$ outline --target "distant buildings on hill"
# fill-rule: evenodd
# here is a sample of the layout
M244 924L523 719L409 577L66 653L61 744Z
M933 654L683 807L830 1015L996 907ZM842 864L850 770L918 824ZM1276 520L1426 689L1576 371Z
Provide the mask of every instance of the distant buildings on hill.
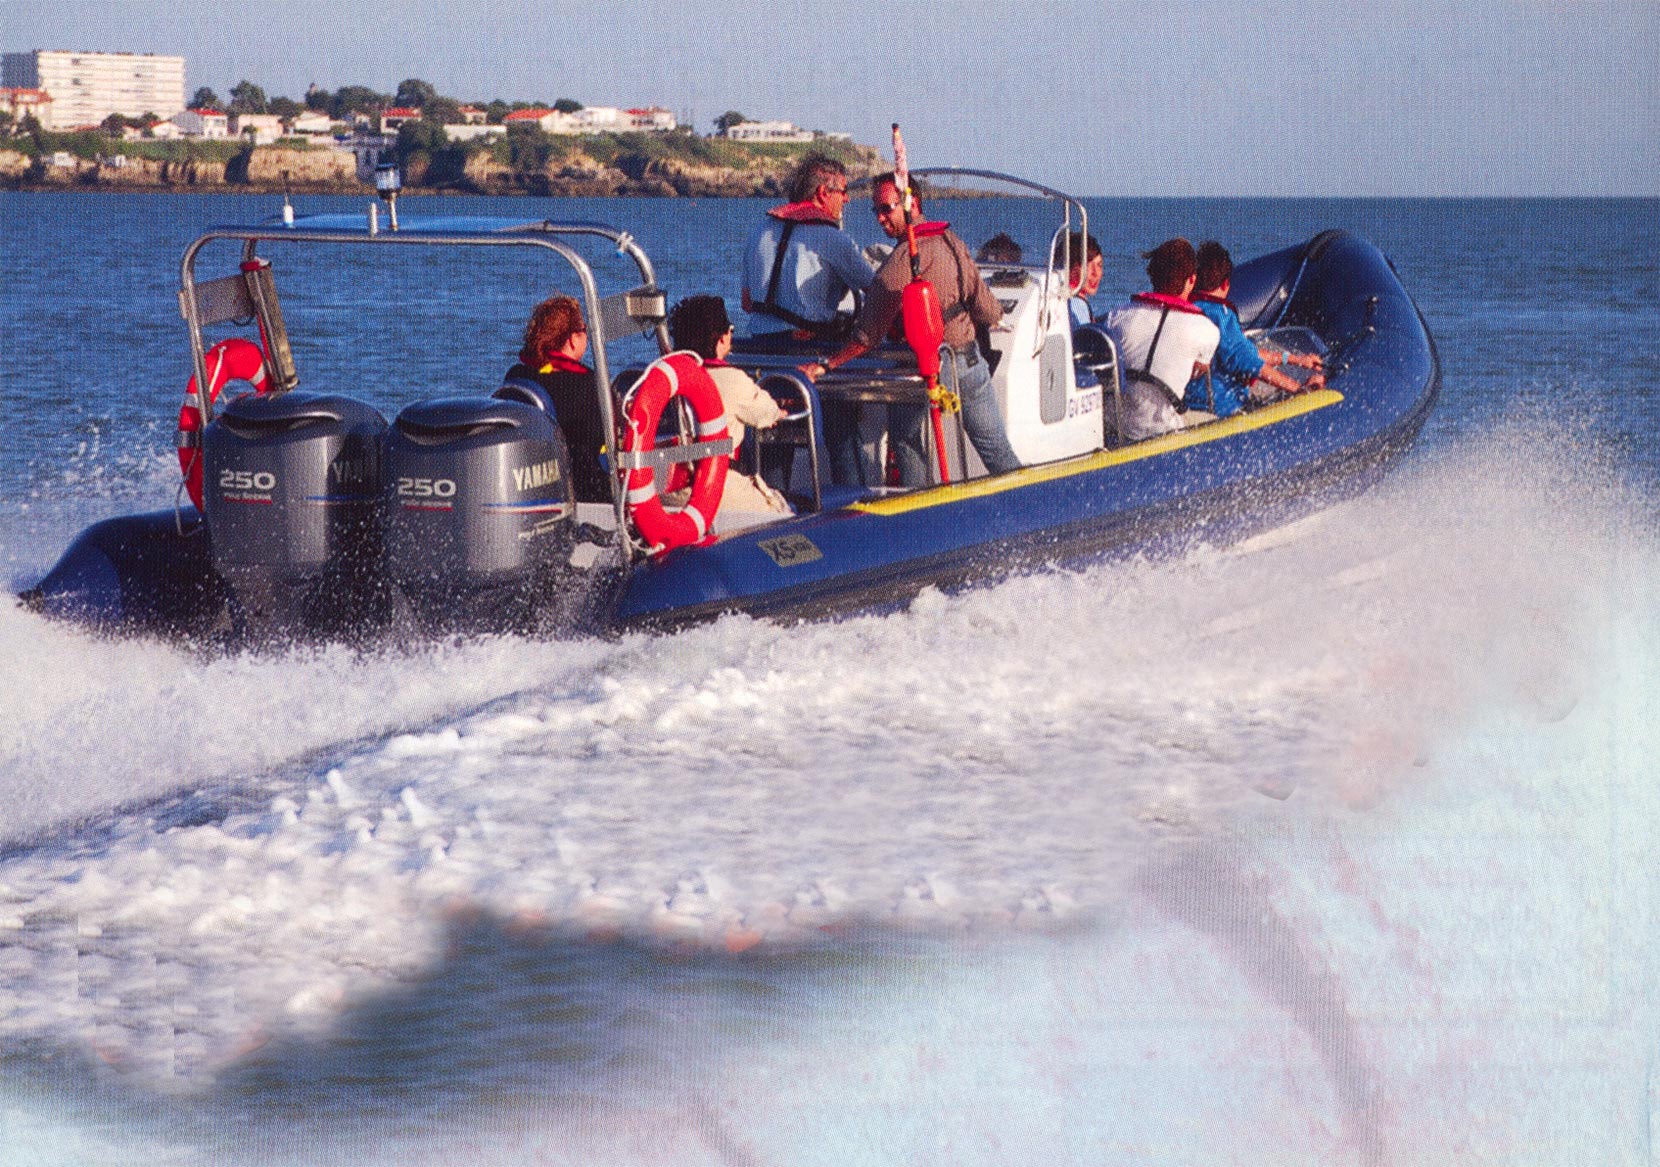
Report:
M321 139L374 132L373 120L361 117L352 123L336 123L320 112L309 109L289 119L270 114L236 114L208 108L185 108L185 57L149 54L36 50L5 53L0 60L0 111L11 115L13 125L32 115L45 130L95 129L116 113L133 121L125 136L213 138L248 137L256 144L268 144L288 135ZM443 132L454 142L504 136L514 126L530 126L555 135L636 132L666 133L680 128L675 114L660 106L625 108L594 106L566 109L535 108L510 111L500 124L487 124L486 111L476 106L462 105L462 123L446 125ZM739 142L803 142L821 138L851 141L851 134L801 130L788 121L742 121L726 125L715 135ZM395 136L400 126L423 116L419 107L392 107L379 111L379 135ZM138 124L145 114L160 119Z

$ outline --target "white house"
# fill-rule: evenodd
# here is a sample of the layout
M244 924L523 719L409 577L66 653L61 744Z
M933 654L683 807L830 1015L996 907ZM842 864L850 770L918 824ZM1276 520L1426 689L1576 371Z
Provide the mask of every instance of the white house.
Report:
M124 141L136 141L148 139L172 140L181 136L182 132L177 125L166 121L158 121L144 125L130 123L122 130L121 136Z
M747 121L729 125L723 133L727 139L738 141L794 142L814 141L814 131L799 129L792 122L775 120L771 121Z
M507 114L504 125L533 125L547 133L571 135L613 132L665 132L676 128L677 121L672 111L659 107L624 109L613 107L588 106L569 114L545 108L520 110Z
M619 108L588 106L570 115L572 128L563 132L578 133L591 133L613 131L623 128L623 113Z
M274 114L233 114L231 131L235 136L251 138L254 145L271 145L285 135L282 119Z
M335 125L325 113L315 110L306 110L293 118L289 125L289 133L296 136L317 137L333 136Z
M503 127L527 126L536 128L548 133L574 133L583 132L576 128L572 115L545 108L534 108L512 111L504 116Z
M623 111L623 115L627 129L652 132L665 132L674 130L677 125L677 120L672 112L663 107L633 108Z
M51 129L54 123L52 111L53 97L43 89L24 87L0 87L0 111L10 113L15 123L28 116L34 116L43 129Z
M462 142L503 137L507 134L507 127L503 125L475 124L447 124L442 127L446 138L451 141Z
M418 108L398 107L391 107L382 111L380 115L380 127L381 133L389 135L396 134L399 128L406 122L420 120L421 112Z
M229 118L224 112L206 108L187 109L173 115L172 120L183 132L188 137L211 139L229 137Z

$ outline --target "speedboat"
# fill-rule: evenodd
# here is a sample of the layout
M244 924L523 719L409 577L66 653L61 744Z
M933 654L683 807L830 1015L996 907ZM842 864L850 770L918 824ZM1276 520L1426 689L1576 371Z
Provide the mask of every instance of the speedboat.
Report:
M738 349L729 357L787 409L786 420L744 445L753 460L769 446L788 462L794 514L731 531L709 523L733 447L696 355L670 351L665 294L643 249L626 231L605 224L468 216L315 215L211 229L189 245L182 260L180 297L194 373L179 420L179 456L191 503L94 524L22 600L40 613L119 633L159 634L237 646L312 636L357 638L442 632L667 629L732 613L793 620L892 608L929 587L960 588L1032 568L1237 539L1366 488L1413 443L1440 390L1439 361L1427 327L1388 259L1365 239L1334 230L1237 265L1230 295L1258 345L1323 355L1327 384L1218 420L1129 444L1118 439L1123 373L1108 333L1073 323L1067 241L1089 229L1085 205L1062 192L987 170L915 170L917 176L1007 182L1053 211L1050 247L1033 262L981 263L1005 315L987 337L998 404L1022 468L988 476L947 414L937 482L917 488L832 482L822 429L825 403L921 403L928 392L910 349L878 349L812 384L797 371L810 354ZM524 385L409 404L389 420L372 401L301 389L271 256L291 247L377 249L413 246L552 260L574 279L588 321L595 399L613 441L602 454L613 497L606 505L576 502L556 408ZM624 285L603 290L580 244L597 240L633 262ZM209 243L241 247L235 271L198 279L197 260ZM642 337L657 359L613 372L615 345Z

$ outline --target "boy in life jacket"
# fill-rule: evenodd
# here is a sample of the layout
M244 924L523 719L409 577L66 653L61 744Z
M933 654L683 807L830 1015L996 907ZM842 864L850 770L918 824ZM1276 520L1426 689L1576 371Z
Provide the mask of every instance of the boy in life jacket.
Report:
M1214 356L1211 389L1215 417L1225 418L1241 410L1255 398L1264 399L1277 392L1291 393L1324 387L1323 362L1319 355L1259 349L1243 332L1236 307L1227 299L1231 286L1232 263L1228 251L1217 241L1202 242L1197 251L1196 286L1191 298L1203 314L1219 328L1220 340ZM1285 373L1282 366L1302 367L1315 371L1304 383ZM1188 384L1187 395L1191 400L1208 390L1201 379Z
M1206 400L1190 401L1187 396L1189 383L1206 374L1220 338L1219 329L1188 298L1196 284L1196 252L1188 239L1177 237L1144 254L1152 291L1139 293L1107 316L1105 323L1118 348L1124 379L1122 441L1137 441L1215 418L1203 410Z

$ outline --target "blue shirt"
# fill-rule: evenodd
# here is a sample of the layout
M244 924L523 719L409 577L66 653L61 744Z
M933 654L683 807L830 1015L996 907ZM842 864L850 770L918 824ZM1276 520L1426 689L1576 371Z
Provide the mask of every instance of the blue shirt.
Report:
M1214 413L1219 419L1239 412L1249 400L1249 387L1260 372L1264 362L1256 346L1245 336L1236 311L1226 302L1195 297L1194 305L1218 327L1221 337L1212 360L1211 389L1214 394ZM1185 399L1197 408L1207 401L1204 377L1196 377L1188 384Z
M778 306L808 321L827 324L834 318L850 291L865 292L871 285L875 275L856 242L845 231L825 223L798 223L790 237L773 300ZM754 304L766 299L774 261L786 224L769 215L750 241L745 254L744 286ZM792 328L786 320L757 312L752 320L751 332L764 334Z

